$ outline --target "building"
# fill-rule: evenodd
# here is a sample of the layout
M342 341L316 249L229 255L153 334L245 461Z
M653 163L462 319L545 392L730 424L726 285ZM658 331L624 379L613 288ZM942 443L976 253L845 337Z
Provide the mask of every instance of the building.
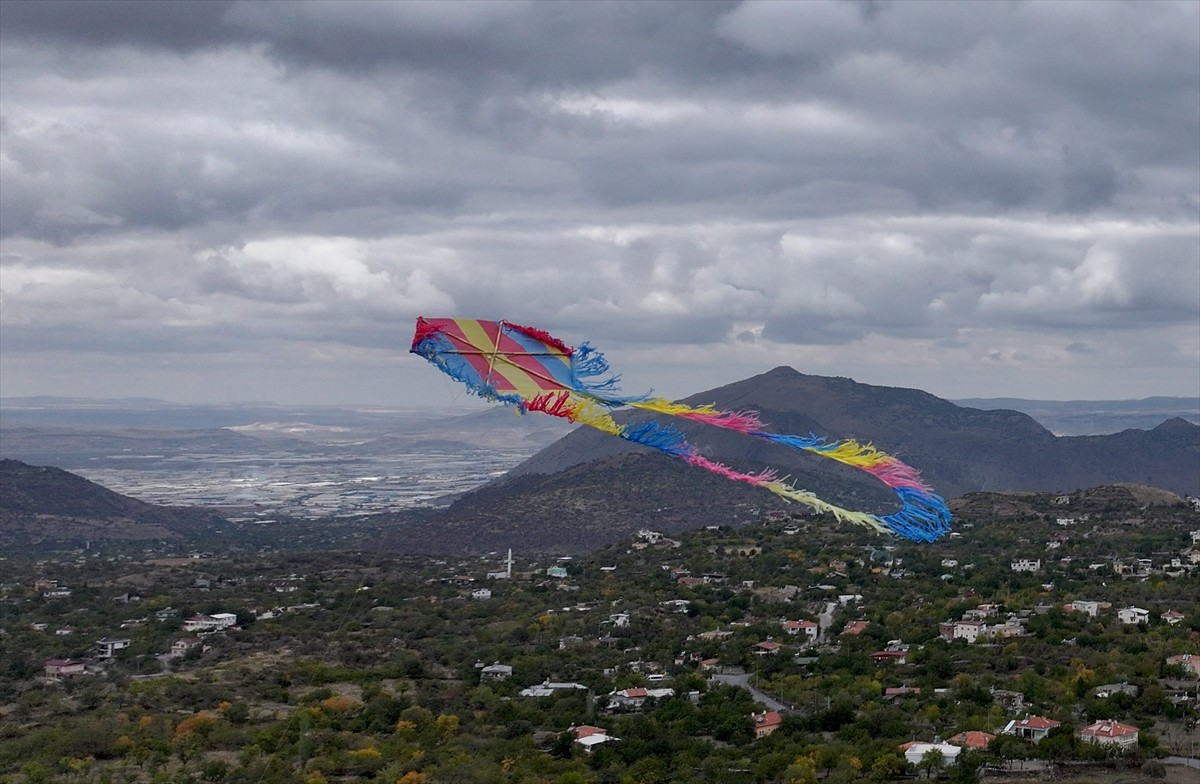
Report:
M1114 721L1097 721L1079 731L1078 736L1080 740L1111 746L1123 750L1134 748L1138 745L1139 735L1139 728Z
M912 741L901 745L906 761L912 765L918 765L931 750L941 752L944 763L948 765L955 764L963 748L947 743L933 743Z
M1041 570L1041 560L1040 559L1021 559L1013 560L1010 564L1011 570L1015 572L1026 572L1035 573Z
M582 684L571 682L551 682L547 680L541 683L521 690L518 695L525 697L543 697L552 696L560 691L569 690L587 690L586 686Z
M1117 614L1120 622L1127 625L1144 624L1148 624L1150 615L1149 611L1138 607L1131 606L1119 610Z
M674 696L676 691L672 688L655 688L651 689L640 687L635 687L609 693L608 710L640 710L648 699L666 699Z
M983 622L971 620L948 621L939 625L939 632L942 639L952 640L961 639L969 643L974 643L984 633L986 626Z
M772 640L767 640L755 644L751 648L753 654L761 656L764 655L775 655L782 648L781 644Z
M1169 625L1176 625L1184 620L1185 616L1182 612L1172 609L1165 612L1160 615L1160 619L1167 623Z
M583 747L584 751L590 754L595 746L608 742L617 741L621 739L608 735L606 729L593 726L585 725L574 728L576 737L575 742Z
M1120 683L1106 684L1094 688L1092 694L1098 698L1108 698L1118 694L1125 694L1134 697L1138 696L1139 690L1138 686L1125 682Z
M97 655L101 658L112 658L117 651L127 648L131 645L131 640L123 638L115 639L104 638L96 642L98 651Z
M230 628L237 625L237 615L232 613L218 613L211 615L197 615L184 620L184 631L195 632L211 632Z
M1098 617L1100 611L1111 607L1111 603L1087 600L1076 600L1063 606L1064 611L1069 612L1078 612L1083 613L1093 618Z
M1171 656L1165 660L1168 665L1176 665L1181 667L1194 676L1200 676L1200 655L1186 654Z
M480 671L480 678L481 682L497 682L506 680L512 676L513 670L512 666L501 664L498 662L482 667Z
M782 716L778 712L772 711L766 711L760 714L750 714L754 724L755 739L761 739L769 736L782 725Z
M191 637L178 639L173 643L170 654L171 658L178 658L183 656L193 649L203 644L199 638Z
M995 736L989 733L980 731L966 731L953 736L946 741L950 744L964 748L982 750L987 748Z
M816 641L820 627L815 623L808 620L797 621L787 620L782 623L782 627L785 632L792 636L798 636L802 634L808 642Z
M1029 715L1022 719L1010 721L1000 732L1004 734L1014 735L1017 737L1037 743L1044 739L1048 732L1055 727L1060 726L1061 722L1034 715Z
M75 661L71 659L51 659L44 662L44 673L46 677L54 678L58 679L76 677L86 674L86 665L82 662Z

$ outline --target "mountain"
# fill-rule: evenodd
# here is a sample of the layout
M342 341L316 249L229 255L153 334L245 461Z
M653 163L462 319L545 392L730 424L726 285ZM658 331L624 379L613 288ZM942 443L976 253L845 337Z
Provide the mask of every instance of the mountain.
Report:
M25 546L77 544L104 539L137 540L180 540L198 537L225 524L224 519L213 513L202 510L151 505L119 494L76 475L57 468L30 465L16 460L0 460L0 550Z
M1150 397L1136 400L1081 400L1067 401L1033 400L1014 398L972 398L952 401L961 406L982 409L1001 409L1014 410L1028 414L1057 435L1096 435L1116 433L1129 428L1151 429L1169 419L1178 418L1200 424L1200 397Z
M1028 415L1016 411L964 408L919 390L866 385L849 379L806 375L782 366L767 373L686 398L693 405L713 403L720 409L756 410L775 432L867 440L922 471L924 478L947 499L976 491L1063 492L1100 485L1134 483L1190 495L1200 494L1200 426L1176 417L1150 430L1127 430L1108 436L1057 437ZM496 550L532 541L542 551L578 552L619 540L644 526L666 533L746 521L771 508L803 513L770 493L724 480L657 452L581 427L540 452L502 478L468 494L428 521L402 528L389 544L404 551ZM742 471L773 466L797 485L843 506L885 513L896 507L891 492L864 473L819 457L742 435L689 422L675 422L708 457ZM645 417L624 411L624 421Z

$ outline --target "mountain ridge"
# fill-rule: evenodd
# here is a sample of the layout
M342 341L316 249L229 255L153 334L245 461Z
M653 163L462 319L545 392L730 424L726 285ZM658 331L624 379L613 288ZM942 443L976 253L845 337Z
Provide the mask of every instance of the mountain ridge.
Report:
M1184 495L1200 495L1200 427L1177 417L1149 430L1131 429L1105 436L1057 436L1028 415L1017 411L965 408L921 390L863 384L844 377L809 376L783 365L759 375L684 398L685 404L714 404L721 410L755 410L771 431L870 442L921 471L925 480L946 498L981 491L1065 492L1104 484L1137 483ZM418 531L408 530L392 544L408 551L450 542L489 550L510 545L515 539L530 538L573 552L623 537L643 526L667 532L739 521L764 511L804 512L773 495L698 471L662 454L588 428L578 428L495 481L462 496ZM774 467L795 485L845 507L887 514L897 506L890 491L864 472L766 441L687 421L671 420L708 458L745 472ZM616 415L621 422L651 418L641 412L623 411Z

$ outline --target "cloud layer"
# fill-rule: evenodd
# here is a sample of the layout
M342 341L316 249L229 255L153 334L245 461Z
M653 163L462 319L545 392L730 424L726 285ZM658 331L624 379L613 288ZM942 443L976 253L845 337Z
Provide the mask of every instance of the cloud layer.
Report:
M1200 5L1190 2L808 3L310 2L7 2L0 24L0 353L2 394L145 395L184 400L267 399L302 402L443 403L449 389L405 353L416 314L510 318L604 348L630 388L680 396L786 364L807 372L924 389L939 395L1098 398L1200 394Z

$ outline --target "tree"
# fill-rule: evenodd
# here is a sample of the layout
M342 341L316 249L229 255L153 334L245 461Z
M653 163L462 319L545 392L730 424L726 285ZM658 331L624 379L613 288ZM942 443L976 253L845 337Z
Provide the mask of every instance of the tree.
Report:
M917 766L918 770L926 775L927 778L936 778L945 764L945 758L943 752L939 749L935 748L931 748L923 754L921 759Z

